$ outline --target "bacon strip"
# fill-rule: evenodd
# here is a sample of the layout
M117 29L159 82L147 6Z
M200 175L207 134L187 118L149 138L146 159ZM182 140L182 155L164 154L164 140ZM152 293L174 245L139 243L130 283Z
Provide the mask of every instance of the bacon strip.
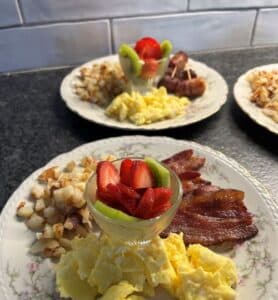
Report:
M170 232L183 232L184 236L184 240L186 244L197 243L207 246L219 244L227 241L232 243L241 242L256 235L258 231L257 227L253 223L252 216L248 211L244 203L244 192L232 189L222 189L203 179L199 171L205 162L205 159L193 155L193 150L185 150L163 161L166 164L176 172L181 180L184 194L182 203L175 217L170 225L160 236L166 237Z

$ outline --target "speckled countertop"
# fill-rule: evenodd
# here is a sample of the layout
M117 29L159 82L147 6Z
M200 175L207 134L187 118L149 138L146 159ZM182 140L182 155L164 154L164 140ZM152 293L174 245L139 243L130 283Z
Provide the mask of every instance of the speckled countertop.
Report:
M186 127L156 132L132 132L103 127L82 119L67 109L59 95L59 86L64 76L69 72L71 68L0 76L0 211L5 204L11 194L27 176L59 154L70 150L84 143L107 137L136 134L155 135L162 135L194 141L214 148L235 159L244 166L273 193L276 198L278 191L278 136L269 132L252 121L237 107L232 95L233 85L238 76L250 68L259 65L274 63L278 62L278 47L208 53L191 55L196 59L206 63L220 72L228 82L230 91L227 103L217 114L199 123Z

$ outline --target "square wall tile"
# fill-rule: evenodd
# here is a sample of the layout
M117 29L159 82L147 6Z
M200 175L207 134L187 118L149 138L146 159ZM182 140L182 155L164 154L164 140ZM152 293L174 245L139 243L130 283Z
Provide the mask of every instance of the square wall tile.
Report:
M222 48L231 48L249 46L251 38L252 30L256 12L255 10L246 10L242 11L229 11L209 12L189 13L173 15L150 17L126 18L113 20L112 25L115 49L118 49L120 44L124 42L129 43L133 43L138 39L144 36L152 36L160 40L167 39L171 40L176 50L181 49L188 51L195 51Z
M21 23L18 12L18 9L17 5L16 0L1 0L0 3L0 27L6 26L17 25Z
M187 7L187 0L158 0L160 1L152 0L117 0L109 1L87 0L21 0L24 15L26 22L30 23L35 22L62 21L60 20L78 20L92 18L112 17L136 15L140 14L163 13L178 12L185 11Z
M278 42L278 9L262 9L259 13L256 26L255 33L253 41L253 45L273 44L277 44Z
M214 9L235 8L240 8L257 7L274 6L278 6L278 0L188 0L190 1L189 5L189 9L192 10L199 10Z
M93 21L87 22L46 25L31 27L18 27L0 30L0 72L5 72L26 69L66 65L70 65L85 62L96 57L111 54L109 21L103 20L101 21Z

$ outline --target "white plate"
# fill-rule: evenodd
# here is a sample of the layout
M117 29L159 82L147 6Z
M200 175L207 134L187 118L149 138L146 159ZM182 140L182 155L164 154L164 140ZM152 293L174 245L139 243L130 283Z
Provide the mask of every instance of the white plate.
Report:
M216 71L204 64L190 59L189 64L196 73L201 76L204 77L207 83L207 88L203 96L194 100L188 109L186 114L173 119L162 121L147 125L138 126L129 122L120 122L114 119L107 117L104 113L104 109L94 104L80 100L80 98L74 93L74 83L75 83L81 67L91 67L93 63L100 63L104 61L118 62L118 55L113 55L93 60L75 69L63 79L60 89L60 93L68 108L82 117L90 121L107 126L117 128L133 130L156 130L179 127L191 124L207 118L217 112L225 102L227 98L228 87L222 76Z
M70 152L60 155L48 163L44 168L54 165L64 166L68 162L72 160L80 160L83 156L91 154L97 156L112 152L119 157L130 155L138 156L149 155L162 159L186 148L191 148L198 154L206 157L206 163L202 171L204 177L223 187L242 189L245 193L245 201L249 210L255 214L256 223L259 229L259 233L256 237L237 246L235 251L228 253L235 261L239 272L240 281L237 288L239 295L237 299L242 300L250 299L255 300L265 299L278 300L278 270L277 266L278 260L278 239L277 235L278 217L277 206L268 193L246 170L233 160L216 151L204 146L191 142L162 137L129 136L108 139L86 144L77 148ZM23 299L27 300L52 299L58 299L54 295L54 278L53 267L49 260L42 260L28 254L28 250L34 238L34 234L27 230L24 224L18 221L15 216L16 204L23 198L28 197L32 185L42 169L35 172L22 183L10 198L2 213L0 221L0 290L1 300L10 300ZM169 296L160 293L153 299L170 300Z
M271 118L264 114L261 108L260 108L250 101L251 96L252 92L249 82L247 80L247 76L251 73L255 71L261 70L265 70L270 71L275 69L278 70L278 64L272 64L268 65L260 66L249 70L245 73L239 77L235 84L233 89L234 97L237 103L244 112L252 119L258 124L266 128L270 131L274 133L278 134L278 123L274 122Z

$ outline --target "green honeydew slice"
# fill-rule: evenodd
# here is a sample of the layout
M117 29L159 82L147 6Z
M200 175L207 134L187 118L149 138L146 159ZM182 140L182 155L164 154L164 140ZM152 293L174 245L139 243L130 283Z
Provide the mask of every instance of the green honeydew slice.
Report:
M170 172L162 165L157 161L154 159L150 157L145 157L144 160L147 164L149 167L151 171L154 176L156 184L159 187L170 187Z
M160 45L161 50L163 58L164 58L169 56L171 52L173 47L172 48L172 43L168 40L164 40Z
M121 211L108 206L101 201L99 200L97 200L93 205L96 210L97 210L104 215L112 219L114 219L131 222L138 221L139 219L135 217L129 215Z
M119 49L119 55L123 57L128 57L130 60L132 67L133 71L137 77L138 76L139 76L141 72L142 66L139 56L133 48L126 44L122 44Z

